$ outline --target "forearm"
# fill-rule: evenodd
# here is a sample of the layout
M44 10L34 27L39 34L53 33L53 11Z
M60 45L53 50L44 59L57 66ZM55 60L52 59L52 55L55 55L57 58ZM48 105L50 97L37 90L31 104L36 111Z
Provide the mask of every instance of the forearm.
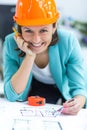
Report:
M19 93L23 92L27 84L30 74L35 58L35 55L32 56L27 54L24 59L19 69L18 70L13 76L11 80L12 85L15 92L19 94Z

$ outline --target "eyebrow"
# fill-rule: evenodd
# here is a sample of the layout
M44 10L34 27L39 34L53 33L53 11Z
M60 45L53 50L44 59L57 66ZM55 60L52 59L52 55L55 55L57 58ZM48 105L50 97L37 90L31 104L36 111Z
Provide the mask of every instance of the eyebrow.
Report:
M33 30L31 28L27 27L21 27L24 29L28 29ZM48 27L44 27L40 28L40 30L44 29L48 29Z

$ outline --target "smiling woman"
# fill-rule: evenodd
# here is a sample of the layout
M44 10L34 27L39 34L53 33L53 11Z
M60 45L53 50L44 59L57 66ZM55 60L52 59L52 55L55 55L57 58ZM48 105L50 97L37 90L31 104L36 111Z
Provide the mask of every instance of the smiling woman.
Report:
M18 31L21 35L22 34L24 41L26 41L28 44L28 48L33 48L31 50L35 51L36 50L38 54L38 51L41 50L41 47L47 44L46 43L45 41L48 40L46 41L50 40L48 44L50 43L50 45L48 46L55 44L58 39L57 31L55 31L56 24L55 22L52 26L51 23L48 27L48 25L37 26L36 28L36 26L32 27L33 26L25 27L27 26L24 27L18 26ZM24 56L25 54L25 53L23 50L20 55L19 53L19 56ZM52 27L52 31L51 29ZM50 34L51 32L51 36Z
M55 104L59 102L61 99L61 104L63 105L64 109L63 108L63 113L68 114L77 114L82 107L86 104L86 98L87 96L85 86L84 78L84 73L83 58L81 53L81 49L77 39L75 37L72 33L57 27L57 22L59 19L60 14L57 10L56 5L54 0L18 0L16 6L16 11L14 17L13 16L15 23L16 21L18 34L17 36L15 33L10 34L5 38L4 47L4 53L3 58L4 62L3 66L4 72L4 89L5 95L9 101L23 101L27 100L29 96L37 96L43 97L46 99L46 103L51 103ZM72 98L76 99L75 100L71 100L71 103L66 101Z

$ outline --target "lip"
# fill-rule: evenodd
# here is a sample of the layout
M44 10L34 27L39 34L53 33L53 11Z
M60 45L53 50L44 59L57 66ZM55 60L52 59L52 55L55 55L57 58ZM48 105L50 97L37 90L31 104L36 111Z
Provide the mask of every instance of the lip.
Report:
M41 48L46 44L44 42L37 44L33 43L29 43L29 48L34 49L40 49Z
M37 48L42 46L44 43L39 43L41 44L32 44L32 46Z

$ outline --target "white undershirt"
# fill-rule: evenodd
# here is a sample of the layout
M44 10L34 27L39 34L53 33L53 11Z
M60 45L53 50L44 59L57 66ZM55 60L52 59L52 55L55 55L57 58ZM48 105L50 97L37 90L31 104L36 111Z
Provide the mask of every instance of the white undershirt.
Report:
M55 82L53 78L52 77L51 72L50 74L49 64L44 68L40 68L35 64L34 63L32 70L33 76L34 74L35 79L43 83L50 84L55 84Z

